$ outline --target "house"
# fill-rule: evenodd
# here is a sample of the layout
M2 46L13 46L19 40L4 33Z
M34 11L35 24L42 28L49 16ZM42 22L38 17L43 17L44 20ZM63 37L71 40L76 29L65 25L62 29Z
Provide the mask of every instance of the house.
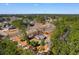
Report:
M11 16L10 19L12 21L17 20L17 17L15 16Z
M5 21L5 18L0 18L0 21L1 23Z
M33 21L31 21L30 24L30 26L34 26L35 22Z
M11 25L9 28L9 30L12 29L16 29L16 27Z
M0 35L0 39L3 39L4 35Z
M46 36L42 34L38 34L40 35L36 35L35 38L38 39L46 39Z
M10 18L0 18L0 22L2 23L6 23L10 22Z
M34 35L32 34L28 35L27 36L28 39L33 39L34 37Z
M8 30L12 29L16 29L16 27L8 23L5 23L2 27L3 29Z

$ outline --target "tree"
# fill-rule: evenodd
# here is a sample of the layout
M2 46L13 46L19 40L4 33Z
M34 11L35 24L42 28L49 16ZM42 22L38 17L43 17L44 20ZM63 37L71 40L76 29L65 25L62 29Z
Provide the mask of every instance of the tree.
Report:
M22 20L15 20L14 22L13 20L11 24L20 29L24 28L23 27L22 23L23 25Z
M40 45L44 46L45 44L45 40L43 39L41 39L41 41Z
M33 53L29 50L23 49L22 47L18 47L17 44L17 42L14 42L9 39L10 38L5 38L4 40L0 41L0 55L29 55Z
M51 38L52 44L52 48L51 49L52 53L50 54L55 54L58 55L56 54L65 55L74 55L72 54L76 55L74 54L79 54L79 48L78 50L79 46L78 48L79 42L79 21L77 16L70 16L72 17L66 16L60 16L62 17L61 20L59 20L55 23L56 27L56 29L53 33L52 37ZM62 33L63 33L65 28L67 28L71 31L70 32L66 38L67 39L66 43L65 41L60 41L59 38L61 34ZM68 27L69 25L69 29Z
M5 38L5 39L0 41L0 54L5 55L5 54L9 55L10 53L10 55L15 54L17 46L17 43L15 42L10 41L9 38Z
M35 47L39 45L38 42L32 41L30 41L30 45L31 45Z
M42 16L38 15L35 19L36 19L36 21L44 24L45 23L45 19L44 16Z

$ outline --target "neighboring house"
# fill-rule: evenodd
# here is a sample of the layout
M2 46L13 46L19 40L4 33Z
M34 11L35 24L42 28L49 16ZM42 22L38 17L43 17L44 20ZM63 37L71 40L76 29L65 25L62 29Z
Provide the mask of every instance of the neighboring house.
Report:
M0 22L3 23L8 23L10 20L10 18L0 18Z
M11 21L17 20L17 17L16 16L12 16L11 18L10 16Z
M8 23L6 23L1 27L6 30L12 29L16 29L16 27Z
M0 18L0 21L1 23L5 21L5 19L4 18Z

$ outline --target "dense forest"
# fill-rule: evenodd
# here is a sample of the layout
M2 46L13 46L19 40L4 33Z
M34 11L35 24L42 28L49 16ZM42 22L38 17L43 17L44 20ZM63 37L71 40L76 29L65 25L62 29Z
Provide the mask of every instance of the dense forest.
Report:
M60 55L78 55L79 53L79 16L61 16L57 22L55 22L55 24L57 28L55 32L53 33L51 38L52 42L51 54ZM67 31L70 32L66 35L67 36L62 39L60 39L60 36L63 36ZM65 32L65 33L64 34L64 32Z
M30 16L26 15L27 16L17 16L19 20L15 20L10 23L21 30L19 31L23 34L22 41L23 41L27 40L29 44L34 46L34 47L38 45L44 45L44 41L41 41L43 42L39 44L36 42L32 42L32 41L30 42L27 37L26 38L27 33L25 33L27 27L30 21L35 20L44 24L46 19L48 18L46 17L51 17L52 21L52 25L53 23L56 27L56 28L53 32L52 30L51 40L50 38L51 42L51 47L49 52L48 55L78 55L79 53L79 16L75 15L77 16L72 15L74 16L68 15L61 16L63 15L56 16L52 15L51 16L49 15L45 15L47 16L43 15L39 16L39 15ZM11 41L9 37L5 37L3 40L1 36L0 37L0 55L33 55L33 53L34 51L29 50L31 49L26 49L26 50L21 47L17 47L17 44L19 43ZM7 18L12 16L0 16L0 18L3 17L7 17Z

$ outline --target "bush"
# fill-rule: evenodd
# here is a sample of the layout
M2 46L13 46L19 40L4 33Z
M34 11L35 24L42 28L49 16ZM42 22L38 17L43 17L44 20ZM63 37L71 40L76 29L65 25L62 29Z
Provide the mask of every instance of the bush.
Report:
M30 45L35 46L33 47L39 46L38 42L32 41L30 41Z

